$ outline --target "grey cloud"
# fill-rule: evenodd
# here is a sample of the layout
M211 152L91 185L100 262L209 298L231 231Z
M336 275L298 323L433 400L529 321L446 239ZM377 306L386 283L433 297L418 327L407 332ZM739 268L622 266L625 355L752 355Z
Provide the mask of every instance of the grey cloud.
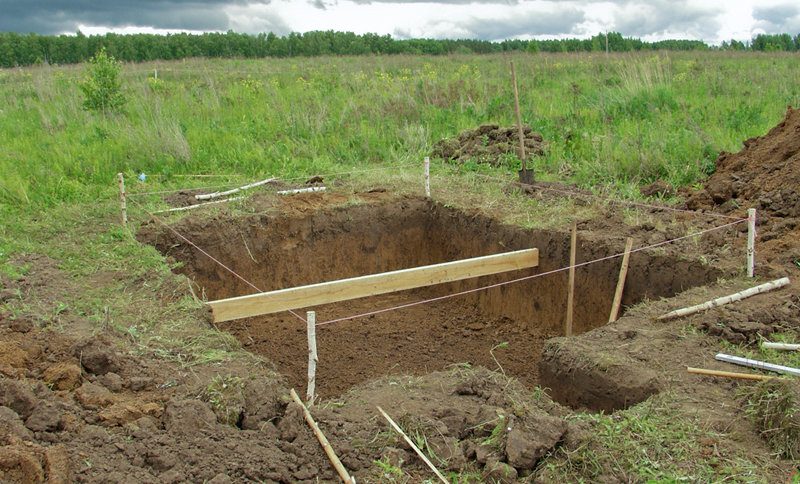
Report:
M766 21L778 25L782 23L787 19L800 15L800 7L794 4L784 4L780 5L767 7L754 7L753 12L753 17L758 21Z
M770 7L757 7L753 9L753 17L757 20L753 28L760 28L769 34L788 33L794 35L800 32L800 7L793 4L783 4Z
M482 4L519 5L519 0L350 0L354 3L362 5L366 5L376 3L399 4L433 3L447 5L459 5Z
M723 12L722 8L700 5L691 1L682 1L678 2L659 0L643 4L634 11L624 11L617 14L614 19L613 30L620 32L625 36L638 37L655 34L667 34L673 32L681 32L700 39L706 39L715 37L717 31L721 28L721 23L716 17Z
M3 14L0 18L0 31L15 31L21 33L35 32L41 34L75 33L79 25L114 27L141 26L168 29L197 30L227 30L229 23L228 19L224 12L224 7L257 3L266 4L270 1L250 0L131 0L116 2L104 2L88 0L73 0L68 2L57 0L30 0L22 1L0 0L0 10Z
M524 35L554 35L573 32L585 19L585 13L573 7L564 7L559 10L551 12L528 13L500 19L473 18L460 24L456 27L458 31L451 33L444 33L446 38L473 38L494 41L513 38ZM405 39L412 38L408 30L398 30L393 33L394 38ZM435 30L436 24L430 22L424 30Z

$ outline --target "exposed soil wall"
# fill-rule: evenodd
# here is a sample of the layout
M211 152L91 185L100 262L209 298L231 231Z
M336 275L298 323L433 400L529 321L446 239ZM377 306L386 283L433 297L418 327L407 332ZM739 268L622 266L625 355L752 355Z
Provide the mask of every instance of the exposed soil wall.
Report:
M412 303L563 268L569 265L569 234L514 228L482 215L465 213L424 199L407 199L321 210L306 216L254 216L237 219L183 219L174 228L262 290L275 290L534 247L540 250L540 267L315 308L318 323ZM358 383L389 373L422 374L464 362L498 368L532 386L537 383L538 361L544 339L562 334L566 311L568 272L564 271L453 298L319 327L320 363L317 386L322 397L335 397ZM285 313L222 323L220 327L233 333L250 351L269 357L295 387L304 387L307 359L305 325L294 316ZM633 254L622 305L629 306L645 298L669 297L679 291L715 280L722 273L695 260L682 260L643 252ZM179 270L197 282L209 301L255 293L252 288L168 232L145 227L138 237L184 264ZM621 263L619 258L580 267L576 272L575 333L581 333L606 323ZM599 259L621 252L617 238L595 238L590 225L583 224L579 233L577 262Z

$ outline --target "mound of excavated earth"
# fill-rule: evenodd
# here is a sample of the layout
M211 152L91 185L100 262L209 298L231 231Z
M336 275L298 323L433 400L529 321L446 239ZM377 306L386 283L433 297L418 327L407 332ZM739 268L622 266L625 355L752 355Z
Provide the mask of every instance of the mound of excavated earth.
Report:
M507 156L514 155L518 159L522 158L519 143L519 134L517 126L502 128L498 125L486 123L473 130L469 129L463 131L457 136L441 140L434 145L432 155L447 161L456 161L462 163L468 160L477 163L484 163L494 165L500 164L506 160ZM532 131L531 126L523 125L525 152L526 157L543 155L548 148L548 144L544 140L541 133Z

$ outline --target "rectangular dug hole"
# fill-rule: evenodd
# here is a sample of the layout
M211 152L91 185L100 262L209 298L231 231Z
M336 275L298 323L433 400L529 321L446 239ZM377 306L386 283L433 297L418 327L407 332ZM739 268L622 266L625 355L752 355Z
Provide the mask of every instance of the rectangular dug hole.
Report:
M563 334L566 314L568 270L422 304L415 303L568 267L569 263L570 233L512 227L481 215L466 213L422 199L406 199L396 202L320 210L308 216L254 216L235 219L201 219L188 217L173 225L175 229L264 292L531 248L539 248L539 267L297 310L297 316L287 312L217 323L219 329L233 333L247 350L270 359L294 388L306 388L308 351L305 319L307 310L316 310L318 347L317 392L323 399L341 395L355 385L389 374L421 374L466 365L481 365L516 378L532 388L538 383L537 366L544 340ZM714 281L721 274L701 263L638 252L632 255L622 303L624 308L647 298L669 297L685 289ZM253 288L171 233L144 228L138 237L183 264L176 270L196 281L209 301L257 293ZM617 282L621 257L577 268L573 329L576 335L607 323ZM595 260L621 252L623 240L593 240L590 234L580 232L576 261ZM367 313L371 314L353 319L334 321Z

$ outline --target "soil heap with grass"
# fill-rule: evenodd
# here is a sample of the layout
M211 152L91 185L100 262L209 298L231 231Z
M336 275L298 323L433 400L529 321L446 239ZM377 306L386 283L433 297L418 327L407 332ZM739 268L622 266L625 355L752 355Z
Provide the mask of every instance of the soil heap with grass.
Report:
M517 160L522 159L519 140L519 131L517 126L502 128L498 124L485 123L475 129L468 129L461 132L457 136L441 140L434 145L432 155L450 162L464 163L470 161L474 163L496 165L506 162L508 158L514 156ZM529 125L523 125L525 152L526 156L543 156L548 148L548 144L543 138L541 133L533 131Z

